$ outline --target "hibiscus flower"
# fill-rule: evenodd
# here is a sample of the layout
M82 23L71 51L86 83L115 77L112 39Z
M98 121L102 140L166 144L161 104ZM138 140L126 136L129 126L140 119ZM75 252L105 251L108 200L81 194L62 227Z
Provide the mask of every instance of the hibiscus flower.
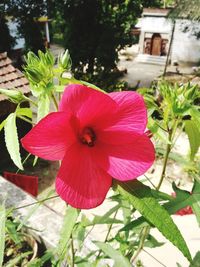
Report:
M56 190L60 197L72 206L76 208L86 209L93 208L101 204L105 198L108 191L112 184L112 178L121 181L126 181L134 179L146 172L150 167L154 160L154 148L149 138L145 133L147 121L147 111L142 96L135 92L127 91L107 94L97 90L81 85L74 84L67 87L64 92L59 107L59 111L51 113L41 120L21 141L24 148L32 154L47 160L62 160L61 165L56 178Z

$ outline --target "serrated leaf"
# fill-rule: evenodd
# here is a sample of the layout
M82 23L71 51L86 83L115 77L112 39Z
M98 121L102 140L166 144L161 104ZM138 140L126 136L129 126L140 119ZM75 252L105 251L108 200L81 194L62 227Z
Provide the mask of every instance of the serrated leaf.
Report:
M7 117L6 122L4 127L5 135L5 140L6 146L11 158L15 164L19 169L23 170L20 153L19 148L20 150L18 136L17 132L16 121L16 114L14 113L12 113Z
M56 250L59 256L59 260L64 260L64 258L66 255L68 242L70 238L75 225L77 219L79 214L79 210L69 206L70 207L67 207L62 227L60 234L60 238L58 246Z
M130 267L132 266L126 257L122 255L120 251L118 251L110 246L109 244L101 242L94 242L104 253L112 259L114 260L114 267Z
M5 230L6 214L5 208L2 204L0 207L0 266L4 265L3 264L4 253L5 243Z
M198 251L195 256L189 267L200 267L200 251Z
M29 118L32 118L32 110L29 108L19 108L19 110L18 108L16 112L17 116L19 115L20 116L25 116Z
M188 135L190 146L191 153L190 154L190 159L193 160L195 155L198 151L200 144L200 128L199 130L196 124L193 120L186 120L185 123L185 130L187 135Z
M119 230L120 231L128 231L136 229L146 227L144 226L148 226L151 224L142 216L140 217L136 219L135 219L129 223L124 226L124 227Z
M38 122L49 113L50 102L49 98L47 94L43 95L42 94L39 98L38 103L37 120L37 122Z
M161 196L163 200L164 199L169 200L168 202L163 204L163 207L167 210L169 214L174 214L179 210L186 207L187 206L192 206L193 211L195 214L200 225L200 183L194 180L194 184L193 188L192 193L189 192L185 190L182 190L177 187L176 187L175 183L172 184L174 190L176 194L176 197L171 197L164 193L160 192L157 194L155 190L151 189L151 192L153 196L157 198L157 197ZM132 221L119 230L122 231L127 231L134 230L134 228L143 227L151 224L150 223L150 222L142 216Z
M124 183L118 182L118 191L127 198L134 207L151 223L173 244L178 248L189 261L191 261L191 256L189 250L185 241L176 225L173 221L169 214L157 201L151 194L151 189L140 182L135 180L128 182Z

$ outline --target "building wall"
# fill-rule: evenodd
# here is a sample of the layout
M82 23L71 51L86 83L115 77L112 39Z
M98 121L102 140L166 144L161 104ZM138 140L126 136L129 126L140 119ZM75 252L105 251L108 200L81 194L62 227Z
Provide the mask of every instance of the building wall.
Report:
M144 42L145 38L151 37L154 33L160 33L163 39L170 39L172 28L172 23L164 18L162 17L145 17L140 19L136 26L141 28L141 33L139 43L139 53L143 53Z
M188 20L177 20L174 34L174 38L173 42L172 49L171 57L172 61L189 62L193 62L195 63L200 61L200 39L199 39L195 36L195 32L199 32L200 34L200 23L195 23ZM185 28L186 29L187 27L187 32L183 32Z
M174 39L172 44L172 48L170 57L172 62L183 62L187 63L192 62L199 62L200 58L200 39L198 40L194 34L195 31L200 33L200 23L195 23L188 20L182 20L178 19L180 20L176 20L176 25L174 35ZM144 44L145 38L151 37L155 33L160 33L163 39L168 39L168 46L171 38L172 28L172 21L163 17L142 17L136 26L141 28L141 33L139 43L139 53L142 54L144 53ZM188 29L185 33L184 30L187 27Z

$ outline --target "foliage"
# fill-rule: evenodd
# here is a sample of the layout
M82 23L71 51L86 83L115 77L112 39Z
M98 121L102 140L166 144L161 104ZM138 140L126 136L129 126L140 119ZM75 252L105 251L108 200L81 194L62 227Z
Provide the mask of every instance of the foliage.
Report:
M171 13L171 17L178 18L176 17L180 17L186 19L195 20L199 21L200 19L200 4L199 0L177 0L176 3L175 7L172 11Z
M13 47L14 43L15 42L13 38L10 34L8 27L6 18L5 18L3 13L0 13L0 34L1 38L0 47L0 52L10 52L11 48Z
M43 50L44 52L44 39L42 35L42 25L39 25L38 21L37 20L40 16L45 15L46 6L44 2L45 1L39 0L36 1L32 0L33 1L25 0L7 0L6 11L6 13L14 18L18 23L18 30L21 36L25 38L26 51L27 50L33 50L36 54L38 50Z
M68 48L73 60L73 70L79 73L79 78L84 79L80 77L84 72L92 74L96 73L100 73L105 70L107 72L116 67L116 64L118 60L118 51L127 45L131 45L136 41L135 37L131 35L130 30L135 24L142 11L142 7L145 6L159 5L159 1L130 1L118 0L112 1L96 0L74 1L69 0L65 1L61 1L57 4L53 1L49 1L49 10L50 14L53 7L58 11L52 15L59 15L63 20L63 25L61 28L61 33L64 29L64 43L66 48Z
M199 149L199 140L198 136L200 124L199 115L200 117L200 110L199 105L195 104L199 102L200 94L197 86L191 85L189 83L181 85L168 83L164 81L160 81L156 86L157 99L155 102L154 94L154 90L139 89L139 93L140 92L145 95L145 97L148 108L149 114L153 116L149 121L148 127L155 135L158 139L167 140L171 148L171 142L175 135L178 126L181 128L185 128L186 133L189 139L191 150L190 156L192 160ZM170 135L170 140L166 139L167 131Z

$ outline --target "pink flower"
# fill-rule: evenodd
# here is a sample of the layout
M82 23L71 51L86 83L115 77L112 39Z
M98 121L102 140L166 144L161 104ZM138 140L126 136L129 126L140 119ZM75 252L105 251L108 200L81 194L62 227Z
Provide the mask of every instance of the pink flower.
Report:
M23 147L31 153L42 158L49 160L63 160L56 179L56 189L61 198L74 207L87 209L95 207L102 203L112 183L112 177L121 181L125 181L134 179L146 172L153 163L155 154L153 145L150 140L144 132L146 128L147 120L147 113L143 98L138 94L134 92L119 92L107 94L82 85L69 85L65 90L59 108L59 112L51 113L44 118L21 140Z

